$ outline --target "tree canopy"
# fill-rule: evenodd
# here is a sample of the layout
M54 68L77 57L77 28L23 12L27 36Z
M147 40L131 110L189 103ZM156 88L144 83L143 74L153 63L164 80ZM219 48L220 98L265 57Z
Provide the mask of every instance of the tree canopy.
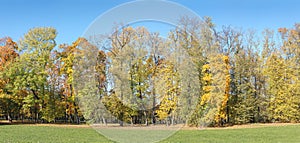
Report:
M264 122L300 122L300 116L300 27L298 23L292 28L279 28L278 31L266 30L262 34L251 31L244 31L227 26L216 28L211 18L205 17L202 21L187 17L183 17L179 22L177 27L170 31L165 39L157 32L151 32L145 27L134 27L128 26L116 27L113 33L100 42L92 39L79 38L71 44L56 43L57 32L55 28L49 27L41 27L30 29L17 43L8 37L0 39L0 116L10 120L25 120L33 122L53 122L78 123L82 122L97 123L119 123L121 126L125 124L164 124L168 125L181 124L186 124L190 126L220 126Z

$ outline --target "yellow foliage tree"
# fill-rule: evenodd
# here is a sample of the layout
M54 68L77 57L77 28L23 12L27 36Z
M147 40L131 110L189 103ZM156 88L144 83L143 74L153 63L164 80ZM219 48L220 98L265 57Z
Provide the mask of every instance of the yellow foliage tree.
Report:
M230 73L230 66L229 57L224 55L223 58L223 63L225 68L223 70L225 77L225 88L224 95L222 100L221 105L218 109L218 111L215 117L215 121L217 125L223 125L223 124L227 118L228 114L226 110L227 110L227 104L230 94L229 95L230 89L230 84L231 80Z
M159 73L160 73L161 79L159 84L157 84L159 87L158 92L160 96L160 104L159 108L156 112L159 117L160 120L165 120L167 125L169 124L168 119L169 115L171 115L171 123L173 126L176 111L178 104L178 96L180 92L179 85L179 81L178 74L173 64L169 62L163 62L165 63L161 65Z

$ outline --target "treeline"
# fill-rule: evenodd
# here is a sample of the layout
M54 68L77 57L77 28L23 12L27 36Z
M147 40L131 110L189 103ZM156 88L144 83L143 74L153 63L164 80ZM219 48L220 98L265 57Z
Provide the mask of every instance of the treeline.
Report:
M121 126L125 123L132 124L175 124L184 123L191 126L221 126L250 123L291 122L300 122L300 24L295 24L294 28L279 28L277 32L270 30L266 30L261 34L250 30L244 31L227 26L217 29L210 18L204 17L202 21L184 16L179 22L177 27L170 31L167 37L163 38L157 33L148 31L145 27L132 27L128 26L116 27L113 33L107 36L97 35L90 39L80 38L70 45L64 44L57 46L55 40L57 33L54 28L33 28L17 43L10 38L1 38L0 55L0 114L8 119L21 120L28 120L38 122L55 122L60 121L76 123L83 121L97 123L118 122Z

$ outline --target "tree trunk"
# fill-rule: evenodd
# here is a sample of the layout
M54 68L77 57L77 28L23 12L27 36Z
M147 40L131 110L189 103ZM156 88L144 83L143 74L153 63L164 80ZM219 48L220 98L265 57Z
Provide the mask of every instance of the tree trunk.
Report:
M80 120L78 114L78 110L77 110L75 102L74 101L75 111L75 120L76 124L80 124Z
M107 126L107 124L106 120L102 115L102 121L105 126Z
M119 117L120 123L119 121L121 127L122 126L124 125L123 119L124 117L124 112L122 111L120 115L120 119Z
M153 101L152 108L152 116L151 114L152 120L152 124L155 125L156 121L155 120L155 116L156 106L155 108L156 103L155 90L155 88L153 88L153 99L152 103ZM153 82L153 87L155 87L154 83Z
M8 112L7 118L10 123L12 123L12 119L9 113Z
M133 116L130 117L131 126L133 126Z
M168 118L169 120L168 116L165 120L166 122L166 126L169 126Z
M172 115L171 123L172 127L174 125L175 115Z
M144 110L145 121L145 125L148 126L148 120L147 115L147 111Z

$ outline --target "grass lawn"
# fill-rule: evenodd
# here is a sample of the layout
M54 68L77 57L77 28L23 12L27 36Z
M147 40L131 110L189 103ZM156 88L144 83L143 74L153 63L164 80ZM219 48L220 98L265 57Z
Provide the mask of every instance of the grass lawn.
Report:
M269 126L250 128L239 128L217 129L193 130L189 129L185 129L179 131L169 138L162 141L164 143L232 143L295 143L300 142L300 124L294 125L276 126ZM52 126L46 125L0 125L0 142L7 143L56 143L54 142L63 143L97 143L95 142L101 143L112 142L96 132L95 130L86 126L64 126L56 125Z
M86 127L65 127L51 126L29 125L0 125L0 142L3 143L103 143L110 142L110 141L101 135L97 133L94 129Z
M266 127L248 128L226 129L199 130L182 130L178 132L170 138L162 142L165 143L174 143L172 142L181 143L237 143L300 143L300 125L288 125L286 126L278 126Z

